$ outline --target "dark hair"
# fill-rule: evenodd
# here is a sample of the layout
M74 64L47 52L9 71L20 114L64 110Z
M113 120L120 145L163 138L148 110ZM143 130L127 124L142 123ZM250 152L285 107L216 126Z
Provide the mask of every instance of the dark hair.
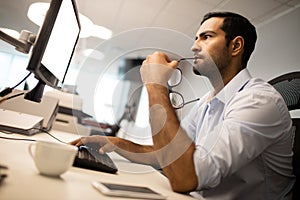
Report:
M252 25L248 19L238 14L230 12L210 12L205 15L201 23L202 24L208 19L214 17L219 17L224 18L223 24L221 28L225 33L226 45L228 46L231 41L236 37L241 35L244 39L244 52L242 58L242 66L245 68L247 65L249 59L255 47L255 44L257 39L256 28Z

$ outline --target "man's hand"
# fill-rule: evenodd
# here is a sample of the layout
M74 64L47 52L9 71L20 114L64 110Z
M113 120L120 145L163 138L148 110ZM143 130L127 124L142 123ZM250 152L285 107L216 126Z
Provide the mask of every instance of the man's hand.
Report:
M82 137L78 139L71 142L69 143L72 145L79 146L83 145L87 145L90 143L95 143L99 145L100 146L99 153L99 154L103 154L105 153L114 151L116 148L116 143L118 139L119 138L113 137L99 136L93 135L95 136Z
M95 136L90 136L78 138L78 139L71 142L69 143L72 145L79 146L84 145L88 145L89 143L93 143L98 145L100 146L99 153L100 154L108 153L114 151L124 157L134 162L140 163L143 164L149 164L157 168L161 168L160 167L157 161L153 147L154 146L148 146L140 145L124 139L116 137L105 136L93 135Z
M145 59L140 70L140 73L144 84L159 84L165 86L167 86L167 82L176 68L178 64L178 62L174 60L172 62L170 59L167 55L161 52L156 52L152 54L147 56L146 61Z

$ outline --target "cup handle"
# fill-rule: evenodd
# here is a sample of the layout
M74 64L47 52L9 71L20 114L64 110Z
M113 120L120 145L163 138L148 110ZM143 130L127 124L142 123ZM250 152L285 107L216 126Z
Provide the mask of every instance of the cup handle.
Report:
M28 149L30 155L34 160L34 154L32 150L34 145L34 143L30 143L32 144L29 144Z

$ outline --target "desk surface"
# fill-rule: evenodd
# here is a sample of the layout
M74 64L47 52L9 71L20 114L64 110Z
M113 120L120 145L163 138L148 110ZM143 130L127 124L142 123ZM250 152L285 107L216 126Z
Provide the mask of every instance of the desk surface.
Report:
M168 199L193 199L192 197L172 192L168 180L160 173L149 166L132 163L115 153L109 153L119 170L117 174L110 174L73 167L58 178L53 178L40 175L37 170L31 157L28 152L28 145L33 142L27 141L19 141L3 139L0 138L0 164L7 166L9 168L7 171L8 176L0 185L0 193L1 199L28 199L32 200L37 199L55 199L59 200L76 199L86 199L90 200L97 199L116 199L116 198L104 196L90 185L92 181L107 181L115 183L123 183L143 186L147 186L156 191L168 197ZM44 140L57 142L48 135L43 133L28 137L16 134L5 134L0 132L0 136L14 138L22 138ZM64 141L68 142L78 137L77 135L56 131L52 131L52 134Z

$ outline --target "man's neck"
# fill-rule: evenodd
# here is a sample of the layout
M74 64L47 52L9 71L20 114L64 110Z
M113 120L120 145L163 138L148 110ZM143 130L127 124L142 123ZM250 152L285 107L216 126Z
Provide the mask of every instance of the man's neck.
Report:
M214 89L212 93L211 92L211 97L209 98L212 98L218 94L234 77L240 72L238 71L233 72L224 74L221 74L221 76L222 78L209 79Z

